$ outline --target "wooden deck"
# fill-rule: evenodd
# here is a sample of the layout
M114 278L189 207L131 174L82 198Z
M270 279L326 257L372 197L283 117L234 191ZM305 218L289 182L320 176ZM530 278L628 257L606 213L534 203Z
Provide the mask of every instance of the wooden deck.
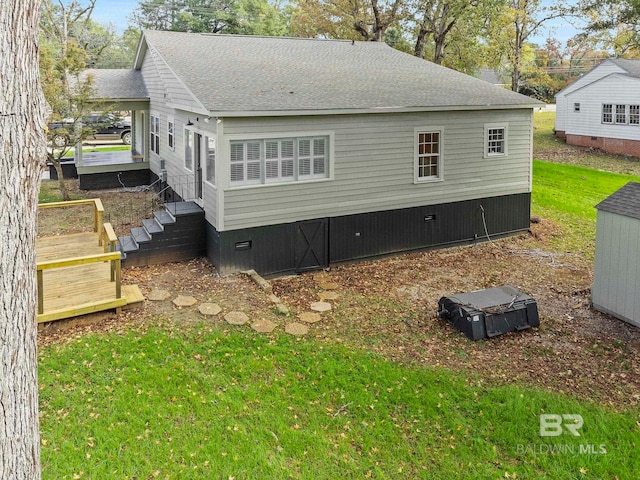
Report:
M142 302L144 298L137 286L122 286L120 282L120 253L113 251L115 243L107 242L111 228L109 224L105 224L100 231L39 238L36 245L39 304L38 323L68 318L95 312L122 308Z

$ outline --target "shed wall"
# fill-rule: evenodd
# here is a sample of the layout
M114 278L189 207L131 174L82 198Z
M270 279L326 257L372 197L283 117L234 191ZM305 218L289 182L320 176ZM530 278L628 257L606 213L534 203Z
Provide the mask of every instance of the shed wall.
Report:
M603 211L598 211L597 224L594 278L592 289L592 301L593 307L640 327L640 296L637 289L640 279L640 249L638 249L638 238L640 238L640 221L635 219Z

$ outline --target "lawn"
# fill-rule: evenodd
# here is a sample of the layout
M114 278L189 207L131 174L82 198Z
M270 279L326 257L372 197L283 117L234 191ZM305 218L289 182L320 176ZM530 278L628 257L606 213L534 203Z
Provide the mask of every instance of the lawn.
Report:
M595 204L628 181L639 180L636 161L567 147L550 136L553 114L536 113L533 213L556 223L561 233L546 241L535 238L508 239L501 243L410 256L411 270L402 256L385 260L384 276L375 262L338 267L327 273L341 285L342 299L307 338L293 338L278 330L269 335L257 335L248 327L230 327L219 319L201 323L203 317L169 306L161 316L149 305L141 312L120 317L96 335L73 329L40 349L39 366L43 479L203 479L322 479L363 478L491 479L639 479L640 408L636 399L633 406L605 406L606 388L589 398L583 385L593 378L594 391L606 385L625 400L633 383L615 379L635 375L634 344L618 341L619 324L596 315L580 303L589 276L587 270L558 269L527 256L519 269L513 269L513 252L533 253L548 249L592 258L595 233ZM540 330L473 343L425 317L426 302L397 297L397 285L417 286L433 298L428 282L478 287L477 280L490 284L506 280L538 291L543 318ZM125 273L142 282L148 273L160 287L186 288L183 272L193 269L195 290L203 299L212 294L225 310L247 308L250 313L284 323L239 279L222 279L212 287L210 278L193 264L150 272L139 268ZM540 414L578 414L584 421L579 435L540 436ZM279 292L293 309L308 289L312 275L292 281L289 297L281 282ZM56 198L54 182L46 182L41 191L41 201ZM465 276L472 263L483 272L478 280ZM600 162L600 171L578 165L586 159ZM530 377L545 379L540 388ZM474 369L463 368L469 362L478 362ZM582 336L590 326L596 333Z
M42 456L43 479L224 478L244 479L431 478L449 479L526 478L547 479L608 478L632 479L640 469L638 414L614 413L592 403L514 385L486 388L478 378L469 378L441 369L404 367L363 351L284 336L256 336L237 329L231 332L201 325L187 329L157 328L78 338L66 344L48 347L40 352ZM579 436L539 437L539 414L580 414L585 421Z

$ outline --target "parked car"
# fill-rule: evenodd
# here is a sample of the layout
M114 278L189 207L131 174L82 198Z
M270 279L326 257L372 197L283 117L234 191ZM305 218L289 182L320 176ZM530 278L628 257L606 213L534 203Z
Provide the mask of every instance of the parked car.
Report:
M84 140L120 140L127 145L131 145L131 121L127 118L123 118L110 114L103 115L99 114L92 114L83 118L83 127L90 129L90 133ZM57 123L49 124L48 129L53 135L51 141L54 147L62 148L70 143L69 131L74 128L72 120L70 120Z

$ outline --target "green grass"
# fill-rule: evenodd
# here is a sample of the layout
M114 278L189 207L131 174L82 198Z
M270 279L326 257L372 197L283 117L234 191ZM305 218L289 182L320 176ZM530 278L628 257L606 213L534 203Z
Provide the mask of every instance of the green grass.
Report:
M552 150L563 144L563 142L557 139L554 134L555 118L555 112L548 112L536 112L534 115L534 130L533 135L534 143L534 147L537 151L544 150Z
M268 337L196 327L177 331L155 327L144 333L112 334L75 339L71 344L48 347L40 351L40 381L43 479L99 478L262 479L426 478L443 479L526 478L544 479L605 478L633 479L640 470L638 411L619 413L555 394L512 386L485 388L481 383L441 369L403 367L370 354L285 336ZM577 413L585 417L581 436L539 437L539 413ZM603 444L606 454L580 454L580 445L594 445L597 452ZM566 453L550 454L540 452L555 445Z
M83 152L102 152L123 151L130 150L132 146L128 145L117 145L113 146L83 146ZM73 157L75 153L73 149L64 154L63 158Z
M609 195L630 181L640 181L640 177L596 170L578 166L546 162L534 160L533 177L532 209L535 214L551 219L563 227L563 237L558 239L555 246L561 250L593 254L593 242L595 238L596 205Z

